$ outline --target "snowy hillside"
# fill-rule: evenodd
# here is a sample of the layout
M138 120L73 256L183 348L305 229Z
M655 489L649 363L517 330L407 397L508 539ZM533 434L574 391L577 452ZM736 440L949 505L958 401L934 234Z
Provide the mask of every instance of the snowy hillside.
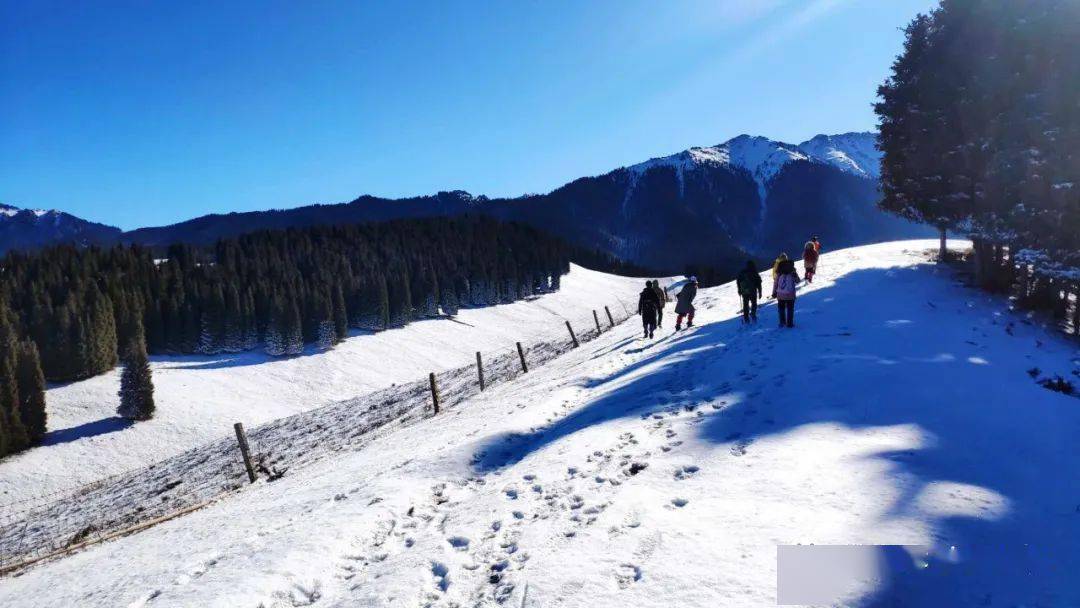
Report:
M309 349L303 357L272 359L259 352L203 357L153 357L152 364L158 414L153 420L131 426L115 416L120 369L85 381L51 387L46 394L50 429L44 445L0 461L0 507L29 497L56 492L148 464L232 432L232 424L239 421L251 426L390 386L423 378L429 373L468 364L477 350L492 354L512 349L516 340L528 344L554 334L564 336L563 318L591 324L591 310L635 300L641 282L574 267L562 280L562 290L528 301L495 307L462 310L453 320L418 321L404 328L373 334L359 332L329 352L316 353Z
M841 605L928 606L1071 606L1080 604L1080 515L1079 400L1039 387L1027 371L1076 379L1080 364L1077 345L1008 310L1004 301L963 286L945 269L925 261L935 241L909 241L825 253L815 283L800 290L794 330L777 330L773 306L763 308L759 325L745 328L737 319L733 285L704 290L698 296L698 327L657 340L643 341L634 319L548 364L353 451L345 451L189 515L0 580L0 604L7 606L463 606L563 607L776 606L778 544L928 545L927 550L870 552L867 577ZM288 427L302 444L320 419L314 411Z

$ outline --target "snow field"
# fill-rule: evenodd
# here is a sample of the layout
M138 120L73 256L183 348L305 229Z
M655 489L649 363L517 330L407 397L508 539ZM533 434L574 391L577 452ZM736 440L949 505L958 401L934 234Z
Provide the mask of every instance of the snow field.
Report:
M1004 302L955 283L949 270L924 262L931 240L858 247L823 255L815 283L800 290L794 329L776 329L772 305L760 310L760 324L747 327L731 315L737 301L732 284L699 292L697 328L653 341L641 340L637 323L627 323L538 369L464 400L443 416L426 419L330 457L189 516L36 568L0 584L0 601L6 605L251 606L774 606L778 544L924 544L935 548L926 566L864 580L843 605L1074 605L1080 603L1074 572L1080 564L1080 474L1075 447L1080 428L1077 399L1045 390L1025 373L1032 367L1069 376L1080 367L1076 345L1007 310ZM295 421L298 438L314 423L310 413Z

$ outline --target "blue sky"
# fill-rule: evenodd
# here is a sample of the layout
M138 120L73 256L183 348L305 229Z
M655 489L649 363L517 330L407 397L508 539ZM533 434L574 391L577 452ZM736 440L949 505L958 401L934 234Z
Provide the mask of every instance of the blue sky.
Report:
M873 129L871 102L903 40L899 29L934 0L734 0L690 1L324 2L97 2L0 0L0 202L31 208L56 208L122 228L166 224L203 214L348 201L361 194L397 197L454 189L497 196L547 191L574 178L748 133L796 143L817 134Z

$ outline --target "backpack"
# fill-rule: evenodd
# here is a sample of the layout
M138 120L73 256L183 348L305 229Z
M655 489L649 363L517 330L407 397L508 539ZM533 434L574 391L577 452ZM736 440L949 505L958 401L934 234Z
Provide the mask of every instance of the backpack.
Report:
M791 300L795 298L796 294L796 288L797 282L794 274L782 274L777 278L776 294L778 299L785 300Z
M757 290L757 286L755 280L756 276L748 271L744 271L737 276L737 290L740 295L753 295Z

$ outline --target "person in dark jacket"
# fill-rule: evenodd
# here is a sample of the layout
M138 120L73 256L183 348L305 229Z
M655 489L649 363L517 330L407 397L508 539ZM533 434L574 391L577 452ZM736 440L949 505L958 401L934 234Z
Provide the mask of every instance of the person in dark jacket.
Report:
M692 327L693 323L695 309L692 302L696 296L697 290L697 280L695 276L691 276L688 281L676 296L676 301L675 312L677 316L675 330L678 331L682 329L682 322L685 316L687 320L687 328Z
M642 291L639 297L638 309L638 313L642 318L645 338L652 338L657 325L657 316L661 306L660 301L654 288L651 282L647 281L646 286Z
M754 261L750 259L738 276L736 281L737 289L742 301L742 311L744 324L757 321L757 312L758 300L762 295L762 282Z
M653 288L656 293L658 299L659 305L657 312L657 328L662 328L663 311L667 300L666 292L659 286L659 281L654 279L651 283Z
M786 260L779 265L778 274L773 284L772 296L777 299L777 306L779 317L779 326L789 328L793 327L794 310L796 297L796 289L800 279L795 269L794 261Z

